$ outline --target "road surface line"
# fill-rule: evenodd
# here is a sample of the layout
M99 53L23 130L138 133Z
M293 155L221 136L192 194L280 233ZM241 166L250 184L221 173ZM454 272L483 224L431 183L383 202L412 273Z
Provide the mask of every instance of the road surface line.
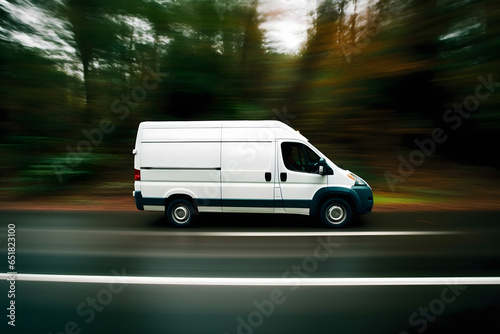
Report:
M98 283L102 284L119 282L125 284L158 285L215 286L410 286L433 285L500 285L500 277L383 277L361 278L250 278L233 278L211 277L149 277L127 276L103 276L69 275L25 274L20 273L15 276L15 281L48 282L81 283ZM0 279L9 281L12 277L11 274L1 273Z
M131 231L109 230L83 230L61 229L28 229L24 232L49 233L61 233L70 232L80 234L86 233L103 235L106 234L112 235L149 236L170 236L174 237L178 236L217 237L293 237L336 236L340 237L345 236L351 237L356 236L418 236L441 235L446 235L461 234L464 232L452 231L357 231L336 231L296 232L275 232L271 231L267 232L209 232L183 231Z

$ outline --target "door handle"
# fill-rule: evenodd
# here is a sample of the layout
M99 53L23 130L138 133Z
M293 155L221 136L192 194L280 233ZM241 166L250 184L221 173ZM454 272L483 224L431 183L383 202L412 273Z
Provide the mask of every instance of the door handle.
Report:
M287 173L285 172L281 172L280 175L280 179L283 183L284 182L287 180Z
M270 183L272 176L271 172L266 172L265 175L265 179L268 183L269 181Z

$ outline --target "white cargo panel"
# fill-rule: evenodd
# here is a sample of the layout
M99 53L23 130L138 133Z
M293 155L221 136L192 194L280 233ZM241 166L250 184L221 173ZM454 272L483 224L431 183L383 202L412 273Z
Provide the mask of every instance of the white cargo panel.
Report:
M142 143L149 142L183 142L216 141L220 141L221 133L220 127L213 128L164 128L160 129L152 128L143 129L142 136Z
M272 171L274 165L273 163L275 158L274 153L274 143L270 141L266 142L226 142L222 143L222 151L223 157L222 170L228 173L227 178L223 178L223 181L229 181L238 175L238 177L249 182L259 182L263 180L262 176L264 172ZM246 179L246 176L241 176L241 174L247 172L261 172L258 178L250 177L250 175L259 175L257 174L247 174L250 178Z
M271 128L250 128L223 128L222 135L222 140L225 141L275 141L275 129Z
M220 168L220 142L159 142L155 143L149 142L143 142L141 149L141 160L140 162L141 168L179 169L205 169Z
M274 200L274 181L275 143L271 141L256 141L252 142L222 142L222 168L221 172L222 190L222 199L233 201L231 206L223 206L223 211L246 212L249 210L256 210L246 206L253 201L265 202L269 205ZM260 212L274 212L273 206L264 207L260 207L261 205L255 204ZM269 173L270 179L266 181L266 173ZM240 204L245 207L239 207Z

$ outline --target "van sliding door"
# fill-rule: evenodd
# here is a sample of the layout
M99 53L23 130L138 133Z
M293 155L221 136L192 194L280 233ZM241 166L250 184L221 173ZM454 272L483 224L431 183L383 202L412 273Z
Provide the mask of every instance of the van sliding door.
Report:
M222 142L221 163L222 197L222 201L223 211L230 212L274 212L274 184L276 179L275 170L275 141L262 139L253 141L241 141L235 140Z

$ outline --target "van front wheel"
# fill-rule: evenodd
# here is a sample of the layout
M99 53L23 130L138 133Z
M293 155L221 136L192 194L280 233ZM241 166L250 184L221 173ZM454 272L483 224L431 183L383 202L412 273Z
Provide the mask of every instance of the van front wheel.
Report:
M350 221L352 214L352 210L349 204L345 200L336 198L338 199L331 199L326 201L323 205L320 212L320 217L321 221L329 227L333 227L335 228L342 227Z
M189 201L182 199L176 199L169 204L167 208L166 213L167 218L172 225L179 227L185 227L189 225L194 217L195 211L192 205Z

